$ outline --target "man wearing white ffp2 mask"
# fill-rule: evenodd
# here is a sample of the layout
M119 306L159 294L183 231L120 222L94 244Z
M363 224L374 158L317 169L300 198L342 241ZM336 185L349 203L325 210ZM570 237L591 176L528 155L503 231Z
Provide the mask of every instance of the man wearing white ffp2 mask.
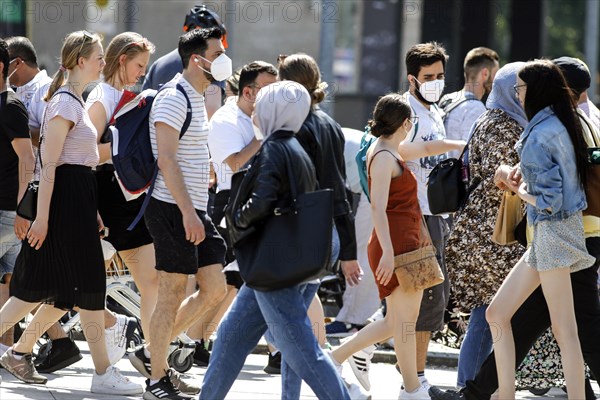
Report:
M222 53L215 59L211 63L211 61L201 56L197 56L201 59L211 64L210 71L204 69L199 63L198 66L199 68L212 77L212 81L223 81L229 78L232 74L232 60L226 55ZM199 62L197 57L194 61Z
M423 296L418 319L416 325L417 369L421 383L427 380L423 374L426 362L428 345L431 332L442 329L444 324L444 312L448 302L450 288L445 265L444 250L449 234L448 225L444 217L431 214L427 197L427 180L433 168L441 161L447 158L447 152L436 155L414 160L407 160L408 168L415 174L418 184L418 200L428 228L433 244L437 250L437 259L444 273L446 280L441 284L425 290ZM445 68L447 56L444 48L437 43L431 42L416 45L410 48L406 55L406 63L407 77L410 84L409 92L404 94L413 111L419 118L418 126L405 141L415 142L430 142L445 139L446 135L441 112L435 103L440 99L444 88Z

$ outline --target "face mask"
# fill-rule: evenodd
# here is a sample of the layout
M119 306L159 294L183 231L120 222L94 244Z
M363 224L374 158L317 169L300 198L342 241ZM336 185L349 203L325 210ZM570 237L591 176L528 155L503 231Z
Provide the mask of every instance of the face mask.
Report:
M418 89L420 94L426 101L430 103L434 103L438 101L441 97L446 82L442 79L437 80L429 81L422 83L415 78L415 81L420 84Z
M7 79L10 81L10 78L18 71L19 67L16 67L11 74L9 74ZM13 63L15 60L16 62L16 58L14 59L13 60L9 62L9 65Z
M215 60L211 62L205 58L200 56L204 60L211 63L211 67L210 72L203 69L202 67L198 66L202 70L211 74L216 81L223 81L229 78L232 74L232 61L226 54L222 54L215 59Z
M264 138L264 136L260 129L253 123L252 125L254 133L255 136L257 140L263 140Z

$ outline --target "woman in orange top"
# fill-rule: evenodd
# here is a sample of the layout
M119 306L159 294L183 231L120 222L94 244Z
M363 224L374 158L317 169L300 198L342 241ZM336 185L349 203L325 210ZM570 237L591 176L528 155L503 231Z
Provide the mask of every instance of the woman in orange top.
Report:
M409 291L399 285L394 273L394 256L418 249L423 241L421 234L422 216L417 196L417 180L402 158L413 159L463 148L465 142L447 140L401 144L416 123L417 116L411 116L411 107L401 95L393 93L382 97L378 102L369 125L372 134L379 138L367 152L367 160L372 213L375 228L368 245L369 262L375 276L381 299L386 298L388 309L385 318L368 325L330 354L334 363L340 370L342 362L356 352L372 344L385 341L393 336L398 364L403 374L404 386L400 393L400 399L430 399L427 390L421 385L417 375L415 327L420 307L423 291Z

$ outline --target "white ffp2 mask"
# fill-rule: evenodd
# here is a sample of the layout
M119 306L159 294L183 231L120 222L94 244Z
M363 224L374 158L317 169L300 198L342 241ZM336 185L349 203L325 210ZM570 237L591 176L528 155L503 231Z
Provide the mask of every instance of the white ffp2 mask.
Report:
M212 62L201 56L200 57L211 64L210 72L205 70L199 66L203 70L210 73L216 81L223 81L229 78L232 74L232 61L227 55L223 53L214 60Z
M427 81L422 83L415 78L415 81L419 83L419 91L423 98L429 102L434 103L440 99L445 87L445 80L441 79L431 81Z

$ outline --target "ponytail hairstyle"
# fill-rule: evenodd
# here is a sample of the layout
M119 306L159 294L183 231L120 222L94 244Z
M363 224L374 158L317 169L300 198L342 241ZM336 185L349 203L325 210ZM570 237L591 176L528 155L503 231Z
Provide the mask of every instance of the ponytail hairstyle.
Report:
M390 93L380 98L375 106L372 119L368 121L368 126L372 135L376 137L382 137L386 138L392 136L404 123L411 115L411 110L410 106L406 101L403 96L397 93Z
M105 58L106 64L103 69L104 80L107 82L113 82L117 76L122 84L125 77L121 76L122 71L120 60L122 55L126 55L128 61L134 58L139 54L148 52L152 55L155 51L155 46L146 38L135 32L124 32L114 37L109 44L105 52Z
M524 106L526 116L530 120L540 111L546 107L550 106L555 114L567 130L575 151L576 165L581 184L586 188L587 180L587 145L583 137L583 130L574 99L561 70L551 60L535 60L525 64L518 74L519 78L527 84Z
M321 81L321 77L318 65L312 57L305 54L300 53L287 56L280 56L279 73L280 79L294 81L303 85L307 90L311 96L311 102L313 106L323 102L326 96L327 83Z
M76 67L80 57L89 58L93 51L93 45L101 41L100 35L90 33L86 31L75 31L66 36L62 46L60 64L59 69L54 76L44 100L47 102L65 82L66 78L66 72Z

